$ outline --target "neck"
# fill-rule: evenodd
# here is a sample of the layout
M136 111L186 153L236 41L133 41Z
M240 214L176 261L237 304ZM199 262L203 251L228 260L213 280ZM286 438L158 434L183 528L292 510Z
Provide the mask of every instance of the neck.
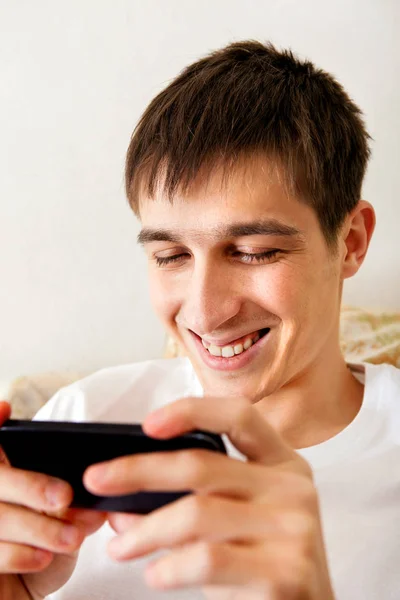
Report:
M293 448L300 449L321 443L336 435L350 424L361 408L364 390L364 386L356 379L347 366L339 348L331 353L329 360L325 357L308 366L306 370L276 393L257 402L256 407L269 422Z

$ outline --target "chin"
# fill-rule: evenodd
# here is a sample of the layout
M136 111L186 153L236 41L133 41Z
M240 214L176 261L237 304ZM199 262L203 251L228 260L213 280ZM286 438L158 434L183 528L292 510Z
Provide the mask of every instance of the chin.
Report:
M236 374L230 374L230 377L220 377L206 373L202 369L198 369L199 365L191 361L198 378L203 388L205 395L220 397L243 397L248 399L252 402L255 402L269 394L264 385L255 387L249 380L255 381L256 376L242 376L244 381L241 381L241 377Z

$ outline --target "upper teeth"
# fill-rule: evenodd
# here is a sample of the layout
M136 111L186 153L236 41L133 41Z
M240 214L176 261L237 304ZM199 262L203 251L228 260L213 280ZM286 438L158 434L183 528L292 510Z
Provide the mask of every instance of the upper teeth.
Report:
M223 347L217 346L212 344L210 345L202 339L203 346L207 349L210 354L217 357L221 357L230 358L236 355L240 354L249 348L258 341L260 337L258 333L251 337L245 339L244 344L240 343L233 346L229 345Z

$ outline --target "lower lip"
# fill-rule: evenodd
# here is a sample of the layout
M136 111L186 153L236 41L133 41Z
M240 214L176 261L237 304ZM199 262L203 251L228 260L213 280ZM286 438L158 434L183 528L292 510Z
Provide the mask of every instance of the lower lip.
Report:
M220 357L216 357L210 354L209 351L205 349L202 343L201 338L192 332L191 333L194 339L198 349L198 351L204 363L209 367L215 370L224 371L234 371L247 366L259 353L267 344L270 336L271 331L269 331L248 349L241 353L230 358Z

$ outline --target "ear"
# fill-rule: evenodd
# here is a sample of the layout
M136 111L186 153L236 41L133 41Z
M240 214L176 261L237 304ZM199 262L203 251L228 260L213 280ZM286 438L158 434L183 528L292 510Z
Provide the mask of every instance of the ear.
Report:
M374 231L376 222L375 212L373 206L368 202L364 200L360 200L357 205L348 216L342 230L342 243L344 252L342 266L342 279L349 278L356 274L363 262L367 253L370 241Z

